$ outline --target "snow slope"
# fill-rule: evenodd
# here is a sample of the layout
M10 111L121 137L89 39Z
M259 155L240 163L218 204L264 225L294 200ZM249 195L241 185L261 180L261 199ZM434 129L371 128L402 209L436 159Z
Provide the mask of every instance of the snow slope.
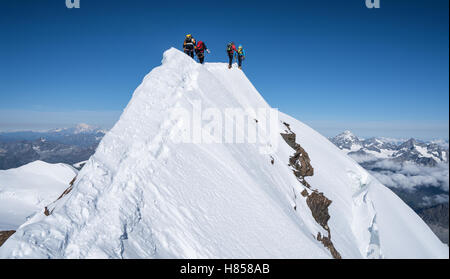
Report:
M43 211L44 207L58 198L59 195L69 186L69 182L76 176L77 172L75 169L65 164L51 164L40 161L36 161L14 169L0 170L0 231L5 230L15 230L26 221L27 217L33 214L37 211Z
M198 64L179 51L172 48L164 53L162 65L152 70L137 89L120 119L102 140L97 150L80 172L71 192L52 205L53 212L49 217L39 213L21 227L0 249L0 257L7 258L331 258L330 251L316 239L318 232L325 236L327 231L315 221L301 192L306 189L295 177L288 163L294 151L278 134L286 130L284 120L297 135L297 141L309 154L315 175L305 179L332 201L329 211L331 217L328 223L334 245L343 258L448 258L448 248L442 244L421 219L396 196L325 138L304 124L282 113L276 123L278 144L274 154L261 153L261 146L269 147L269 143L199 143L194 135L192 143L179 143L173 135L189 125L172 116L171 109L182 108L194 114L200 100L203 109L216 108L223 112L226 108L270 108L243 73L235 68L228 70L226 65L221 63ZM253 125L264 131L264 119L258 117L245 123L235 122L236 128ZM230 119L225 113L223 119Z

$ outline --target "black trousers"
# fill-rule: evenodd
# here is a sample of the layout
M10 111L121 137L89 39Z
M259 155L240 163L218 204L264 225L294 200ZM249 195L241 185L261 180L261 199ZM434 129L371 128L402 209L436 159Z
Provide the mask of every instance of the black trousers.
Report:
M199 51L200 52L196 52L196 54L198 58L200 63L203 64L204 62L204 57L205 59L204 53Z
M238 56L238 66L241 67L242 66L243 56L239 55Z
M194 49L192 48L184 48L184 53L185 53L193 58L194 58Z
M228 53L229 61L229 66L231 67L232 66L233 58L233 53L229 54L231 53Z

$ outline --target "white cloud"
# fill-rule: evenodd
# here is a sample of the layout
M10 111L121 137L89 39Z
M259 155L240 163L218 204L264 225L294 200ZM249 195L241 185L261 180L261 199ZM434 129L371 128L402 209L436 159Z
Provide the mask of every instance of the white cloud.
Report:
M394 160L380 160L374 163L373 168L378 168L386 170L397 171L403 170L402 169L403 167L401 163L393 161Z
M414 190L414 187L421 186L428 186L437 187L445 191L449 192L449 170L447 164L440 164L435 167L420 166L411 162L397 163L390 160L382 160L374 163L370 168L381 168L386 171L370 171L380 182L389 187L403 188L409 190Z
M374 156L369 154L357 154L353 153L355 154L350 154L348 155L356 161L356 162L360 163L364 163L376 161L378 159Z
M438 194L440 195L428 196L423 197L423 201L421 204L421 206L431 206L437 204L444 203L448 203L449 201L449 195L445 194Z

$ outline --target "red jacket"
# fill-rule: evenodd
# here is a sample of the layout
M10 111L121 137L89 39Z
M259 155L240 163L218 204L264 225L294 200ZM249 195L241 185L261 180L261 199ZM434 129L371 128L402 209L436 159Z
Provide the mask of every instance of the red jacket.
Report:
M233 55L234 52L238 52L237 51L235 44L232 44L231 47L231 51L227 51L229 55Z
M206 44L204 42L200 41L198 41L196 48L196 52L200 52L202 53L206 50L207 50Z

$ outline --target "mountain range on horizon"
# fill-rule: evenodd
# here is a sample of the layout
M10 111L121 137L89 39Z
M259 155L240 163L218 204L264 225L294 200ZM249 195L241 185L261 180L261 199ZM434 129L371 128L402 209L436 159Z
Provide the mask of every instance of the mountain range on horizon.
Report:
M94 153L97 146L105 134L105 130L85 124L80 124L74 127L55 129L44 131L27 131L5 132L0 133L0 170L5 169L16 168L26 164L37 160L41 160L50 163L66 163L71 165L79 162L88 160L90 156Z
M55 128L38 130L28 129L21 129L4 131L0 131L0 140L6 141L9 140L34 140L40 138L44 138L52 140L52 137L61 137L61 135L86 134L105 134L108 130L108 129L86 123L79 123L73 126L59 127ZM345 138L346 136L352 138L357 138L357 141L373 140L375 139L386 143L399 144L409 140L413 140L421 143L436 144L444 148L449 148L449 140L442 138L429 139L427 140L417 137L401 138L390 137L375 135L364 137L357 136L350 130L346 130L335 136L328 138L332 139Z
M410 161L421 165L430 166L434 166L439 163L448 163L449 157L448 141L443 140L423 141L412 138L405 140L388 139L381 137L373 137L365 139L362 139L356 136L351 132L347 130L337 136L330 138L330 141L348 154L361 157L358 161L368 161L378 159L391 159L398 162Z

